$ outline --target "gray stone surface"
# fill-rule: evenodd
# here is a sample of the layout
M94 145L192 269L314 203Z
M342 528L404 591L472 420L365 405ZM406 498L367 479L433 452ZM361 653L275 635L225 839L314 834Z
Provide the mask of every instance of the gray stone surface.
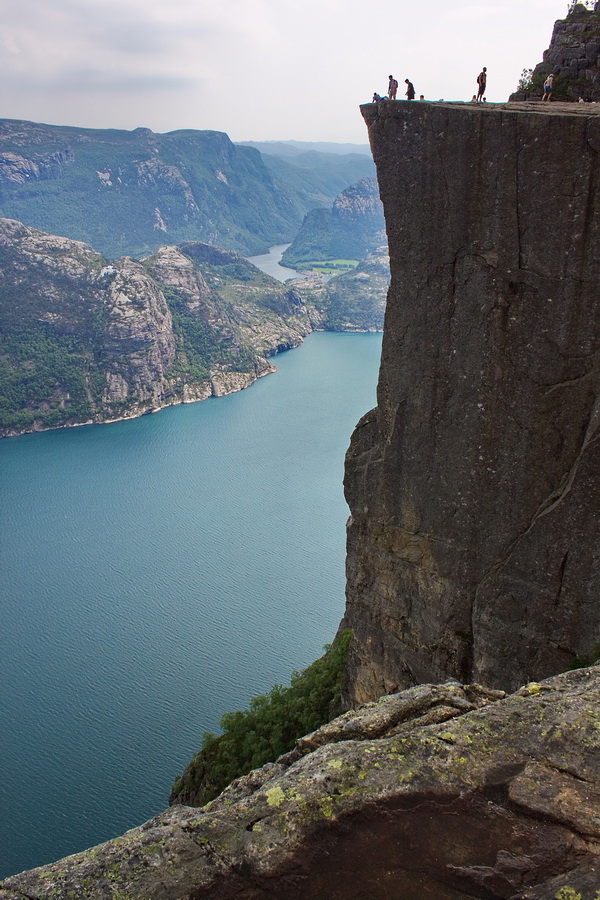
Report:
M469 897L551 900L563 886L587 885L580 900L595 900L600 831L597 814L600 791L600 667L529 684L509 698L476 685L422 685L345 714L299 742L295 751L237 781L204 809L177 806L117 839L61 861L5 880L0 886L0 900L214 900L271 898L313 900L458 900Z
M600 149L600 117L586 105L507 104L503 106L385 102L361 107L369 130L386 217L392 278L387 305L377 407L358 424L347 458L345 487L351 513L348 529L347 610L343 625L355 632L344 690L349 707L413 683L459 678L506 689L566 668L575 655L592 657L600 639L598 511L600 507L599 381L600 335L598 156Z

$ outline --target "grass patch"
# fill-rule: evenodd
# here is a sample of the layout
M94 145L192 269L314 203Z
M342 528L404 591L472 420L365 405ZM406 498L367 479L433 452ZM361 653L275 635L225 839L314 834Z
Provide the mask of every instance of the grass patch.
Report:
M336 259L332 260L318 261L318 260L303 262L301 265L301 271L312 271L327 275L338 275L352 270L358 265L359 261L357 260Z

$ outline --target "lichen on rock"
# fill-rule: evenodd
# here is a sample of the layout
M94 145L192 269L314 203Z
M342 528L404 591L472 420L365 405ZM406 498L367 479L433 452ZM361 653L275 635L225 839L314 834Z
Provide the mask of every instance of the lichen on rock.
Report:
M104 900L126 897L132 900L299 898L306 900L391 897L448 900L470 897L551 899L564 887L587 883L598 870L598 825L594 814L600 789L599 755L600 749L600 667L563 674L507 697L474 684L421 685L347 713L298 742L293 752L235 782L203 809L176 806L121 837L51 865L17 875L0 883L0 900Z

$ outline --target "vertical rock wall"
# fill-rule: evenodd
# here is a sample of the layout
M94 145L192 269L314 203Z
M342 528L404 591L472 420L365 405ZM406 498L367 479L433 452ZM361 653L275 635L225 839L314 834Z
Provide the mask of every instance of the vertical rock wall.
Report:
M348 529L347 608L344 624L355 636L345 681L345 700L352 705L411 684L455 678L509 689L567 668L574 655L592 654L600 641L600 554L598 526L600 507L600 210L598 202L600 117L584 105L547 110L539 104L486 105L385 102L361 108L368 126L386 218L392 278L386 316L377 408L359 422L347 457L345 489L351 512Z

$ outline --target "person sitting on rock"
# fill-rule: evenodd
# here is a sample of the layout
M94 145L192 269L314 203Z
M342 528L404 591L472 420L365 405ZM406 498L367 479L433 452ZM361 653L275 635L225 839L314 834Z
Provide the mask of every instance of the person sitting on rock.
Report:
M374 92L372 102L375 103L380 101L384 98L376 92Z
M550 101L552 93L553 85L553 81L554 75L550 73L544 83L543 90L543 94L542 101Z

